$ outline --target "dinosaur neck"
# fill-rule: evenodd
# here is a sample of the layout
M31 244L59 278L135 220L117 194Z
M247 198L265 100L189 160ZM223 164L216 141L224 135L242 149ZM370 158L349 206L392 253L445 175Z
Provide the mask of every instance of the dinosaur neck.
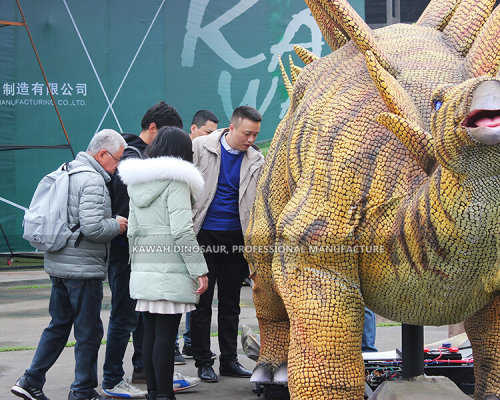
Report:
M494 189L498 188L500 181L500 176L487 176L489 177L473 178L469 178L464 180L464 185L466 189L470 192L472 205L473 204L479 203L484 204L498 205L500 201L500 192Z
M454 275L455 266L468 259L472 260L480 259L481 253L488 252L494 253L496 242L495 236L499 229L500 208L498 199L499 193L491 188L499 187L498 177L480 178L472 179L438 167L425 186L418 193L404 213L406 221L411 223L406 226L405 236L419 239L410 250L412 259L424 269L426 263L433 265L441 265L443 273ZM492 260L484 260L486 265L490 267Z
M497 187L498 183L492 184L491 179L471 179L438 167L426 183L417 190L407 201L398 204L398 210L390 212L394 217L391 227L392 231L387 237L387 242L383 245L388 247L392 255L391 259L394 263L394 268L401 271L407 268L416 272L432 271L443 277L457 276L456 272L465 261L472 262L481 259L480 255L488 251L494 257L496 245L495 235L499 229L500 208L497 194L487 189ZM490 268L494 261L483 258L486 269Z
M499 191L494 190L500 182L500 176L478 177L469 177L461 175L447 169L438 168L431 178L429 182L431 189L429 192L432 197L433 187L436 195L436 203L441 207L443 212L451 216L453 220L458 221L471 213L482 215L485 219L498 213L500 197Z

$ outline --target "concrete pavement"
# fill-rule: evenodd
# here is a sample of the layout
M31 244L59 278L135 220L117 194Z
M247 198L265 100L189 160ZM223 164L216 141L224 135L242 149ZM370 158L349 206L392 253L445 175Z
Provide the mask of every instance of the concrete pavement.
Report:
M18 398L10 394L10 388L29 365L34 353L34 349L18 350L23 347L31 348L36 346L42 330L48 325L50 319L48 313L48 301L50 293L50 282L47 275L41 270L26 270L22 271L0 271L0 400L13 399ZM193 390L176 395L181 400L208 400L212 399L223 400L235 399L254 400L258 398L253 392L248 379L221 377L219 383L202 383ZM46 395L52 400L65 400L73 378L74 368L73 348L66 348L47 375L47 382L44 388ZM390 350L401 346L401 328L397 326L377 327L376 345L379 351ZM247 325L255 331L259 331L250 288L242 287L240 325ZM447 327L425 327L425 342L430 343L447 338ZM105 285L102 318L106 333L109 316L110 300L110 289ZM176 370L188 375L196 376L196 369L192 360L187 360L187 365L176 366ZM218 353L218 348L216 319L215 314L212 323L212 351ZM131 375L132 368L131 363L132 345L128 345L124 366L127 376ZM255 364L243 354L241 344L238 343L239 360L245 367L252 369ZM104 344L99 353L99 380L101 381L104 352ZM214 315L217 310L216 300L214 300ZM218 360L214 368L218 373ZM184 326L184 319L181 323L181 330ZM15 351L4 351L8 349L18 349ZM69 341L75 340L71 335Z

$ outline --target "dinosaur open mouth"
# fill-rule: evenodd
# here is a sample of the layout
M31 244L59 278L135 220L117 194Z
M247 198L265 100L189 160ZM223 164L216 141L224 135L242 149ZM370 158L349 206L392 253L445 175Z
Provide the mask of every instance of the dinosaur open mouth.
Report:
M462 124L466 127L471 128L476 128L480 127L487 128L495 128L500 127L500 110L483 110L473 110L464 120Z

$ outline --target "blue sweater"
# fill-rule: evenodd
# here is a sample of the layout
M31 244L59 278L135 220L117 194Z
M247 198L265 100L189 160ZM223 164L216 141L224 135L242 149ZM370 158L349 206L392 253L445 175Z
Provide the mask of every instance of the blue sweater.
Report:
M227 151L221 142L221 162L216 193L207 211L202 228L206 230L226 231L241 230L241 225L239 215L239 192L240 170L244 152L239 152L239 154L233 154Z

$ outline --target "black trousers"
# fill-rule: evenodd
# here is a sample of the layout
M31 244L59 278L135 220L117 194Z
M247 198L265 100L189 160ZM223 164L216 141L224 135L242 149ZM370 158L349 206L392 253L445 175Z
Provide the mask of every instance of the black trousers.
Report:
M109 286L112 294L111 301L111 309L107 334L107 341L102 383L104 388L112 388L122 380L124 375L123 363L124 355L132 332L134 350L132 361L134 369L144 369L142 357L143 323L140 317L141 313L135 311L136 301L130 298L129 289L129 285L131 268L128 262L128 251L126 247L122 253L117 252L124 249L119 247L115 250L112 246L111 251L110 263L108 269L108 276Z
M163 395L169 397L173 397L173 383L174 365L175 343L182 314L157 314L145 312L143 314L144 329L143 346L143 358L148 390L157 391L158 395Z
M201 230L198 235L198 243L205 248L204 255L208 268L208 289L200 298L199 303L191 314L191 327L192 349L194 355L196 368L205 365L213 365L210 348L210 331L212 312L212 306L215 284L218 288L218 336L220 351L220 363L236 360L237 340L240 309L239 303L242 279L248 275L248 266L242 252L234 248L244 245L242 231L219 231Z

